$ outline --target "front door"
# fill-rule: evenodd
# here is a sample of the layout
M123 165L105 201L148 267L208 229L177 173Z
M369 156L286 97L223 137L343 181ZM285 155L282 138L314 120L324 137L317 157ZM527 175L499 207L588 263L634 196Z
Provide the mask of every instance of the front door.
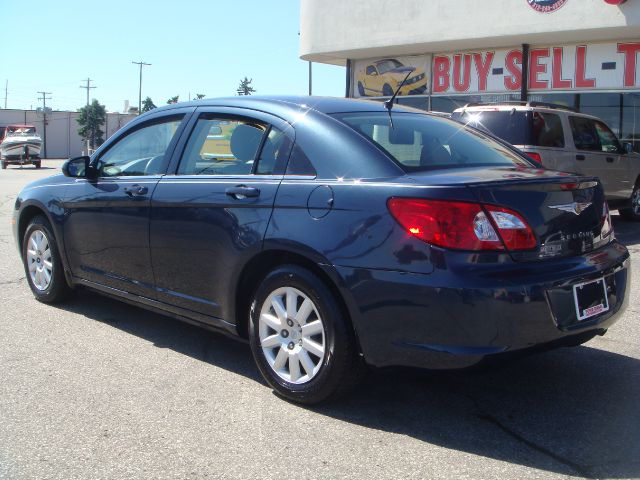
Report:
M147 124L143 124L118 138L93 160L98 172L97 179L78 179L66 190L64 203L66 215L64 226L66 252L73 275L79 278L149 298L154 298L153 279L149 251L149 230L150 198L167 166L168 160L164 155L169 153L184 115L173 115Z
M209 316L233 322L228 314L236 280L245 261L260 251L291 145L292 129L282 122L257 112L249 115L245 109L236 114L234 109L201 110L183 149L183 153L174 174L162 178L153 194L150 230L153 269L158 289L158 300Z

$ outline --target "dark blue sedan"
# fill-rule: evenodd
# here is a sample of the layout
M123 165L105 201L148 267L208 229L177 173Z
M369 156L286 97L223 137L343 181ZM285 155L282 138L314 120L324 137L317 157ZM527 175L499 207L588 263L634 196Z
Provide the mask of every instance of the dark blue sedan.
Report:
M167 106L137 117L90 156L68 160L61 174L29 184L15 202L14 228L29 285L36 298L44 302L61 302L77 287L85 287L196 324L248 339L258 366L267 382L280 394L297 402L316 403L337 395L356 385L366 366L405 366L441 369L469 367L493 356L561 345L578 345L607 330L624 309L629 275L629 254L614 235L602 187L597 179L536 168L520 152L482 132L443 118L396 105L390 112L383 103L330 98L250 97L201 101Z

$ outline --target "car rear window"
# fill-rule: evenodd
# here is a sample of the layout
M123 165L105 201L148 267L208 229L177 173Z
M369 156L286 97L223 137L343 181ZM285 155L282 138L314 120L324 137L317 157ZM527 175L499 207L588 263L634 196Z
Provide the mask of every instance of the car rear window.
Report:
M506 146L477 130L471 129L448 119L428 115L405 113L392 113L391 117L386 113L357 112L336 114L332 115L367 138L408 171L475 166L532 166L527 160Z
M518 111L514 109L509 111L475 111L455 112L451 117L461 122L491 133L513 145L528 145L546 147L561 148L565 147L564 133L560 117L554 113L531 111Z
M515 109L508 111L466 111L461 114L455 111L452 118L461 122L482 130L489 132L513 145L528 145L532 144L531 135L531 118L526 111L516 111Z

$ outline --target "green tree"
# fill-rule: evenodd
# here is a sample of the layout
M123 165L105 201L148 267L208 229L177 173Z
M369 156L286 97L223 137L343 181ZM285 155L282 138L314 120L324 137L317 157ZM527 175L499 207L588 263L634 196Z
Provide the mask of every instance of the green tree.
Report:
M197 93L195 98L192 100L198 100L203 99L205 98L205 94L203 94Z
M169 98L166 103L169 104L174 104L178 103L179 97L179 95L176 95L176 96Z
M106 110L104 105L100 105L98 101L95 98L90 105L79 108L79 115L77 122L80 127L78 130L79 135L85 140L90 142L90 148L94 149L101 145L104 141L104 131L100 128L105 124L106 116Z
M243 80L241 80L239 85L237 89L237 94L240 96L244 96L253 94L253 93L257 91L251 86L252 80L253 79L249 79L245 76Z
M143 100L142 105L142 113L149 111L153 109L157 108L150 97L147 97Z

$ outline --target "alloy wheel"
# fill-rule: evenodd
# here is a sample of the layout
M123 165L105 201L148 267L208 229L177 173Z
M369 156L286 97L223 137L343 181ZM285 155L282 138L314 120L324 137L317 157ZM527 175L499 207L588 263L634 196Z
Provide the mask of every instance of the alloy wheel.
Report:
M294 384L304 384L313 379L318 373L323 363L326 349L326 339L324 323L313 301L304 292L292 287L282 287L275 290L268 295L262 306L258 323L258 329L260 345L269 366L281 379Z
M49 241L44 231L38 229L32 232L28 240L26 256L29 275L32 283L38 291L45 291L50 286L53 275L53 266L52 255Z

